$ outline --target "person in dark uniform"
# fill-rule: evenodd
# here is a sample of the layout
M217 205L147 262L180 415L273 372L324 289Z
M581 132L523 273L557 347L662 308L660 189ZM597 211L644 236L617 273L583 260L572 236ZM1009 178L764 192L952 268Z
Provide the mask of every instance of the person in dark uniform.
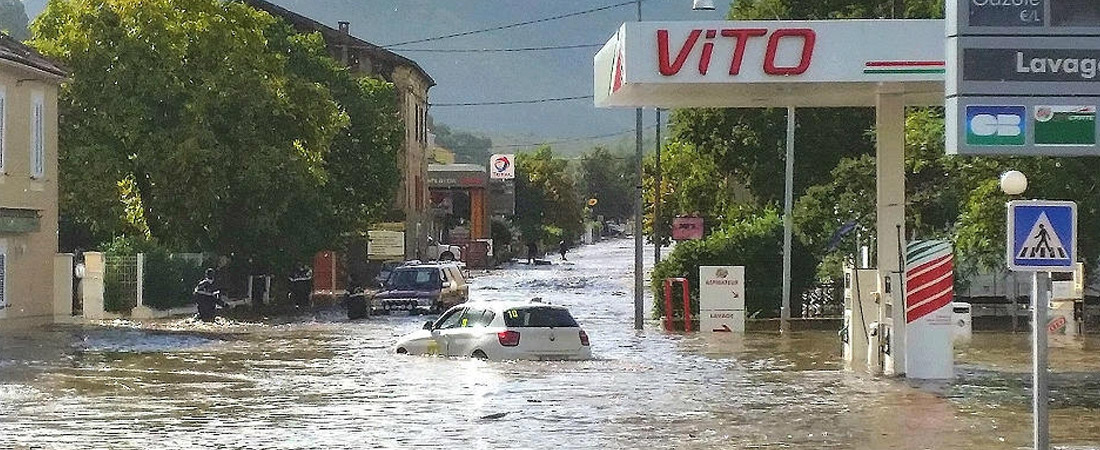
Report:
M527 245L528 259L528 264L533 264L538 252L537 244L533 241L529 241Z
M212 267L206 270L204 279L199 282L194 290L194 299L197 305L198 318L204 322L213 322L216 317L216 310L218 306L225 307L229 306L222 300L220 291L215 290L215 281L214 279L215 271Z
M308 308L310 305L310 296L312 288L312 280L313 274L309 266L302 264L293 273L289 279L291 286L291 292L293 299L296 308Z
M561 256L562 261L567 261L566 254L568 249L568 245L565 240L561 240L559 244L559 252Z

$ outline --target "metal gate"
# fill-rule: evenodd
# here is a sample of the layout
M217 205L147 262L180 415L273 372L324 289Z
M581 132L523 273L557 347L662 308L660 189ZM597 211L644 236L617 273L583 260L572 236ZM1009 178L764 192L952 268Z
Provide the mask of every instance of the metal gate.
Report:
M105 260L104 291L104 310L111 312L127 312L139 304L140 291L139 270L139 256L130 256L106 255Z

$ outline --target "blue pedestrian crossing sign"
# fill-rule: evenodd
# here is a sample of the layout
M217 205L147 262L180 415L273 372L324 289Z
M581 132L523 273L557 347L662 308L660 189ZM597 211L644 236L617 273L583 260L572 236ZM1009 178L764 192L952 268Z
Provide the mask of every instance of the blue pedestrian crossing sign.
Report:
M1077 225L1076 203L1066 201L1051 201L1030 200L1008 202L1007 236L1007 260L1009 269L1017 271L1055 272L1070 272L1075 269L1076 257Z

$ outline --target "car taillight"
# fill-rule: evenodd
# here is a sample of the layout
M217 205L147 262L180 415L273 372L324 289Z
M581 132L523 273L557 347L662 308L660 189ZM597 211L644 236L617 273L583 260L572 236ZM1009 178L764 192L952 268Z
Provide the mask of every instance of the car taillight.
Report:
M580 341L583 347L584 346L589 346L590 344L589 338L585 331L580 329L579 333Z
M504 331L497 333L499 342L502 346L509 347L513 347L518 345L520 341L520 333L515 331Z

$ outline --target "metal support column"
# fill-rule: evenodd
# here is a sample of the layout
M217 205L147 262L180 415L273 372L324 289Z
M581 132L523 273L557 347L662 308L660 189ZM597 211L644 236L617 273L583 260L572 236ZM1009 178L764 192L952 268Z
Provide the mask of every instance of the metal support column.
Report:
M879 273L879 291L883 296L885 318L892 328L889 333L889 347L893 365L884 369L888 373L900 376L906 372L906 319L904 297L904 288L901 282L892 287L887 279L893 277L897 280L904 280L902 256L899 249L905 249L905 168L904 164L905 114L904 94L898 92L879 91L876 98L876 159L877 265Z
M1032 296L1033 319L1032 323L1033 371L1033 434L1035 450L1048 450L1050 446L1049 425L1049 385L1047 339L1047 311L1049 307L1051 282L1050 274L1046 272L1035 272L1033 276Z
M655 265L661 261L661 248L664 228L659 224L660 213L662 188L661 155L662 148L661 129L661 108L656 108L655 151L655 159L654 182L655 200L653 212L653 223L652 238L654 242L654 263Z
M784 210L783 222L784 226L783 251L783 274L782 297L780 332L785 334L790 332L790 323L791 277L791 262L793 223L792 213L793 209L793 183L794 161L795 107L787 107L787 113L785 179Z

